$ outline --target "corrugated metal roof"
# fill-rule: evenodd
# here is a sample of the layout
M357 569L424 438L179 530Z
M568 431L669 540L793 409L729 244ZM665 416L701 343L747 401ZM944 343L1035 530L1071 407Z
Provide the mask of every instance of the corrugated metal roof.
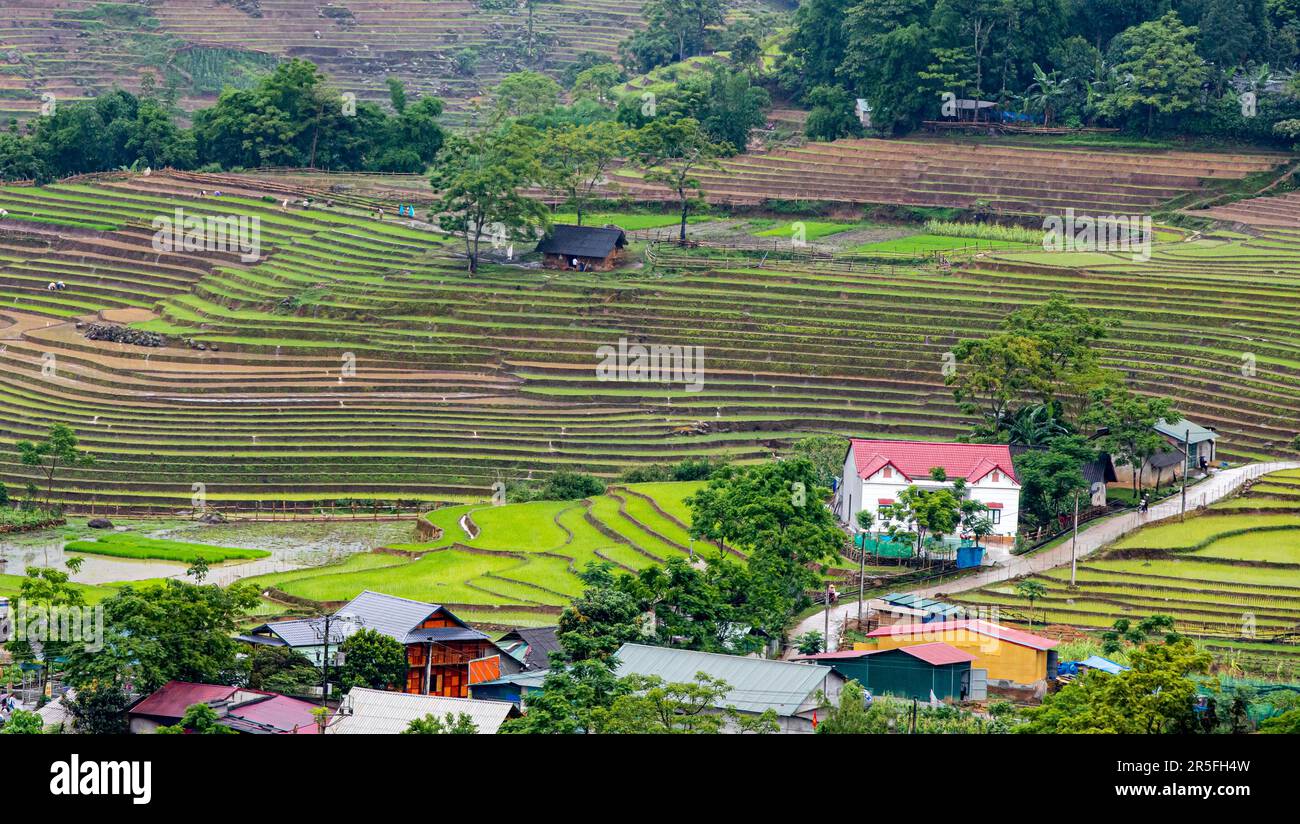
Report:
M449 612L445 612L460 628L445 628L446 636L427 635L425 630L413 631L416 626L442 607L437 605L365 590L338 610L334 617L353 616L357 622L332 621L330 627L330 644L339 645L347 636L361 628L371 629L404 643L431 640L469 640L488 637L469 628ZM293 619L268 623L256 628L254 632L269 631L281 638L291 647L306 647L322 645L323 619ZM475 633L471 636L460 634L465 631Z
M177 681L172 680L139 702L129 710L129 714L173 718L181 718L190 705L228 699L236 693L240 691L238 687Z
M724 680L732 687L731 691L714 705L720 708L731 706L743 712L761 713L770 708L781 716L791 716L819 690L824 688L825 682L834 672L828 668L809 664L631 644L625 644L617 653L619 664L617 674L621 677L631 674L656 675L668 682L692 682L699 671Z
M270 631L280 638L289 646L293 648L319 646L323 643L322 634L324 627L323 619L291 619L267 623L256 628L252 632ZM330 644L335 645L341 643L351 631L348 626L338 623L330 623Z
M337 616L352 615L359 619L359 627L374 630L403 642L412 629L441 607L437 605L365 590L337 611Z
M319 734L319 727L313 712L316 708L314 704L287 696L277 694L258 698L230 707L228 715L220 720L224 725L250 733Z
M479 631L464 627L435 627L413 630L406 635L405 642L410 643L429 641L443 642L450 641L462 641L488 639L487 635Z
M1180 441L1190 432L1189 443L1197 443L1207 440L1217 440L1218 434L1205 427L1184 419L1172 424L1168 423L1163 419L1161 419L1154 424L1153 428L1162 434Z
M940 666L949 664L970 662L975 660L976 656L968 652L963 651L943 642L932 642L900 648L900 651L934 666Z
M519 712L512 702L408 694L355 687L345 696L343 707L350 708L350 713L344 713L342 707L327 729L327 734L399 734L406 730L411 722L430 714L441 719L449 713L455 716L463 713L469 716L477 726L480 734L495 734L506 719Z

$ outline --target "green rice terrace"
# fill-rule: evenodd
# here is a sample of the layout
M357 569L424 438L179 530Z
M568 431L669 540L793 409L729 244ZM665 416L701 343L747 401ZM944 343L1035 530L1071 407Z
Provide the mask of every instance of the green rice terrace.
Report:
M1300 470L1285 470L1263 476L1241 492L1180 523L1177 518L1136 530L1079 563L1076 589L1069 588L1070 568L1057 568L1035 577L1048 591L1031 605L1015 591L1015 583L998 584L948 598L958 603L998 606L1003 620L1073 625L1088 630L1108 629L1117 618L1139 619L1157 613L1172 615L1179 630L1200 638L1206 646L1240 664L1294 676L1300 666L1300 649L1296 645L1296 628L1300 621Z
M213 580L226 583L244 579L263 589L265 614L329 606L349 600L364 589L450 605L462 616L480 623L509 626L549 623L583 586L576 574L595 561L630 573L678 557L711 556L721 551L742 562L745 556L733 548L693 542L689 534L690 512L683 500L704 485L703 481L630 484L610 487L604 494L583 500L446 506L428 513L414 529L411 521L392 523L381 532L390 539L370 549L305 556L255 549L240 549L189 540L257 543L267 547L267 533L296 537L304 546L312 544L311 524L260 524L260 536L234 524L211 527L160 522L92 538L61 542L65 553L114 559L78 579L102 580L86 584L86 593L100 599L126 583L113 577L128 575L140 586L158 578L183 576L185 567L170 562L191 563L200 557L212 564ZM31 535L10 546L0 540L0 550L17 560L34 559L30 549L43 541ZM867 567L868 574L881 579L910 571L902 566ZM17 575L0 575L0 596L17 590ZM284 568L266 571L263 560L274 554ZM149 537L142 533L173 535L185 539Z
M353 508L378 500L414 507L483 501L496 481L543 477L561 467L612 477L633 466L707 456L743 462L765 459L807 432L948 440L969 430L942 381L943 356L958 339L990 330L1010 311L1062 291L1121 322L1104 355L1137 389L1173 397L1182 413L1221 431L1220 457L1235 462L1284 454L1300 420L1300 319L1294 310L1300 277L1300 232L1259 226L1252 232L1164 233L1150 260L1134 261L1129 253L1056 253L1014 246L943 266L922 254L839 261L675 258L602 275L490 264L472 278L444 236L415 223L376 221L361 210L379 199L359 194L329 209L281 209L287 182L179 173L115 175L42 187L0 187L0 206L10 215L0 242L0 476L15 490L44 479L20 463L13 442L41 437L52 423L68 423L98 462L58 473L53 494L79 511L187 510L200 483L209 506L227 510ZM704 388L597 380L598 349L620 340L704 347ZM236 253L155 252L151 220L180 208L193 215L257 217L261 222L262 259L245 264ZM106 321L166 335L165 347L89 340L77 326Z

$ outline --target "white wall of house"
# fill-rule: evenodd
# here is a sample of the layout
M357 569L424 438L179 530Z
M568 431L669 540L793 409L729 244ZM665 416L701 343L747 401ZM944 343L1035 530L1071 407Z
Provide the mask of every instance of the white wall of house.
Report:
M866 508L876 517L874 530L879 531L886 527L879 514L881 507L898 500L900 493L912 484L921 489L934 489L951 486L951 480L943 483L936 482L927 477L909 480L893 467L885 466L867 479L860 478L855 462L853 450L848 449L842 476L841 499L843 503L842 516L848 524L857 529L856 513ZM1015 535L1018 523L1020 485L1000 470L995 471L967 485L971 498L990 507L989 515L994 521L993 536L1010 537Z

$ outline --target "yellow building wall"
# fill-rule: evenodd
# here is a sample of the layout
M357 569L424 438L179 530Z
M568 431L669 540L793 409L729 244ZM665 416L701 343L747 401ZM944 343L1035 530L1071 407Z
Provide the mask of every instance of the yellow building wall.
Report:
M976 656L970 667L975 669L986 669L989 680L1005 680L1020 684L1031 684L1045 679L1047 670L1047 652L1011 643L1000 639L963 630L948 630L941 632L922 632L910 635L882 636L854 644L854 650L892 649L926 643L943 642Z

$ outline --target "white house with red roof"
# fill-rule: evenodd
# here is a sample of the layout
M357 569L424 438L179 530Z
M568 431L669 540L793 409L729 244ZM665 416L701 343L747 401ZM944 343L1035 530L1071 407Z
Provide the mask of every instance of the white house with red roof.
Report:
M971 498L987 506L994 528L992 536L1012 539L1017 531L1020 485L1016 477L1009 447L1005 445L851 439L845 458L836 511L841 520L856 529L856 513L865 509L877 516L876 530L885 526L879 515L880 508L895 503L903 490L913 485L921 489L936 489L948 486L958 478L965 479ZM942 466L948 481L940 482L931 479L931 469Z

